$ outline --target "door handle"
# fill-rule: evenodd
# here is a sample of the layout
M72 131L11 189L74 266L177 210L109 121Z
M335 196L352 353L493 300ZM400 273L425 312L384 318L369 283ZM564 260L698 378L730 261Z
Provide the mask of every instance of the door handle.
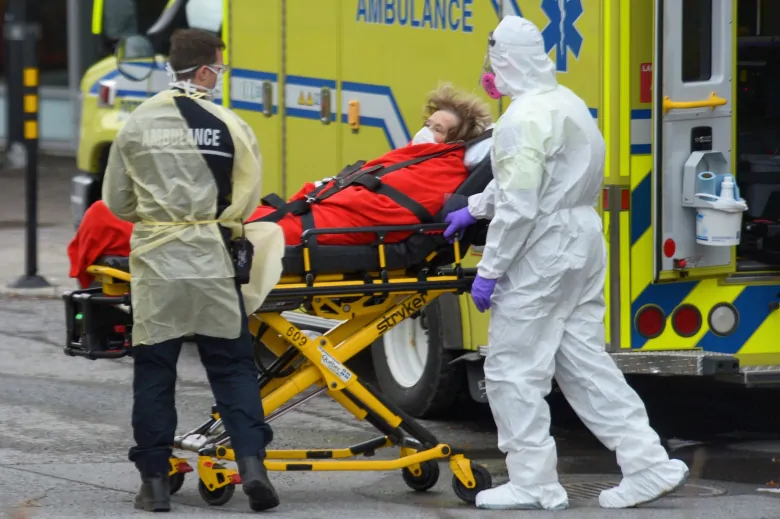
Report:
M331 120L331 90L327 87L323 87L320 92L320 116L321 122L325 125L330 124Z
M663 106L664 115L671 110L678 109L705 108L709 108L713 109L717 106L722 106L727 104L726 99L717 96L715 92L711 92L710 97L707 99L694 101L673 101L667 96L664 97Z
M262 91L263 113L266 117L271 117L273 114L273 88L271 82L265 79L262 84Z

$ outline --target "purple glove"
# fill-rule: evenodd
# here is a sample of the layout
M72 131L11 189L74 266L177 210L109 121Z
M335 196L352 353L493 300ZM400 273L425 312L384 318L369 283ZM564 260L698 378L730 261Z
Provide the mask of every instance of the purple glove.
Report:
M472 285L471 294L476 307L481 312L486 311L491 305L491 297L494 291L498 279L487 279L477 275Z
M449 224L443 235L451 244L454 240L453 238L456 233L463 230L477 222L477 219L472 216L468 211L468 206L452 212L447 215L444 222Z

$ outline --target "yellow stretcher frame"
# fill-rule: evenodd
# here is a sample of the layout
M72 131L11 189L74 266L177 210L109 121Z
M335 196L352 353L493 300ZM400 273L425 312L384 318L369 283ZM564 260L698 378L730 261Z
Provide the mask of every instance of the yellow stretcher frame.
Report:
M474 504L477 492L492 487L492 478L487 469L467 459L465 453L437 440L434 435L358 379L344 364L388 331L445 293L460 293L469 290L475 271L461 268L461 244L457 238L452 245L454 267L434 268L428 275L386 270L383 236L387 233L409 231L428 233L444 230L442 224L351 229L318 229L311 234L381 230L377 249L381 271L355 280L341 274L317 276L311 274L311 258L307 236L303 237L303 256L306 273L302 276L284 276L269 295L261 308L250 317L250 329L257 343L261 343L277 357L270 370L276 370L276 377L261 376L263 407L268 421L324 391L360 421L366 420L385 434L360 444L340 449L267 450L265 465L270 471L384 471L401 469L405 483L417 492L433 488L439 477L438 459L448 458L453 475L452 486L456 495L465 502ZM210 505L220 505L229 501L241 479L238 472L219 462L236 460L225 431L193 447L187 438L219 432L221 421L216 408L212 408L209 421L175 440L174 448L198 453L199 494ZM307 299L307 313L345 321L323 335L312 339L283 316L278 302L297 301ZM86 269L102 286L100 298L128 305L131 277L126 271L94 264ZM181 488L186 472L194 471L184 458L175 457L170 460L171 493ZM352 459L361 456L373 456L377 449L400 446L399 456L394 459L365 461ZM288 403L312 387L317 389L299 402ZM431 263L439 253L433 252L426 259Z

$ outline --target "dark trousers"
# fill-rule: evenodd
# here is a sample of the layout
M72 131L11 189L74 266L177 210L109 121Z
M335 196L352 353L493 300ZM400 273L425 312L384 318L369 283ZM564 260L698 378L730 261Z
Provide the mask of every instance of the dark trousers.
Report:
M216 401L216 406L228 434L237 459L254 456L265 457L265 448L273 439L272 429L265 421L258 383L258 376L253 357L253 342L243 307L241 296L242 333L238 339L222 339L196 335L195 341ZM167 473L177 424L175 401L176 366L183 342L182 338L148 346L144 345L133 347L134 364L132 424L136 445L129 450L129 458L142 474Z

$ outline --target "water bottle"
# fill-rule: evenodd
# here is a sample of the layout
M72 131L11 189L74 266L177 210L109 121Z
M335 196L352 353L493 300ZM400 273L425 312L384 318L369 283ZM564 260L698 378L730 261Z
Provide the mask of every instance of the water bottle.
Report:
M720 195L720 199L723 201L735 201L734 192L735 185L733 181L733 178L730 174L723 179L721 186Z

